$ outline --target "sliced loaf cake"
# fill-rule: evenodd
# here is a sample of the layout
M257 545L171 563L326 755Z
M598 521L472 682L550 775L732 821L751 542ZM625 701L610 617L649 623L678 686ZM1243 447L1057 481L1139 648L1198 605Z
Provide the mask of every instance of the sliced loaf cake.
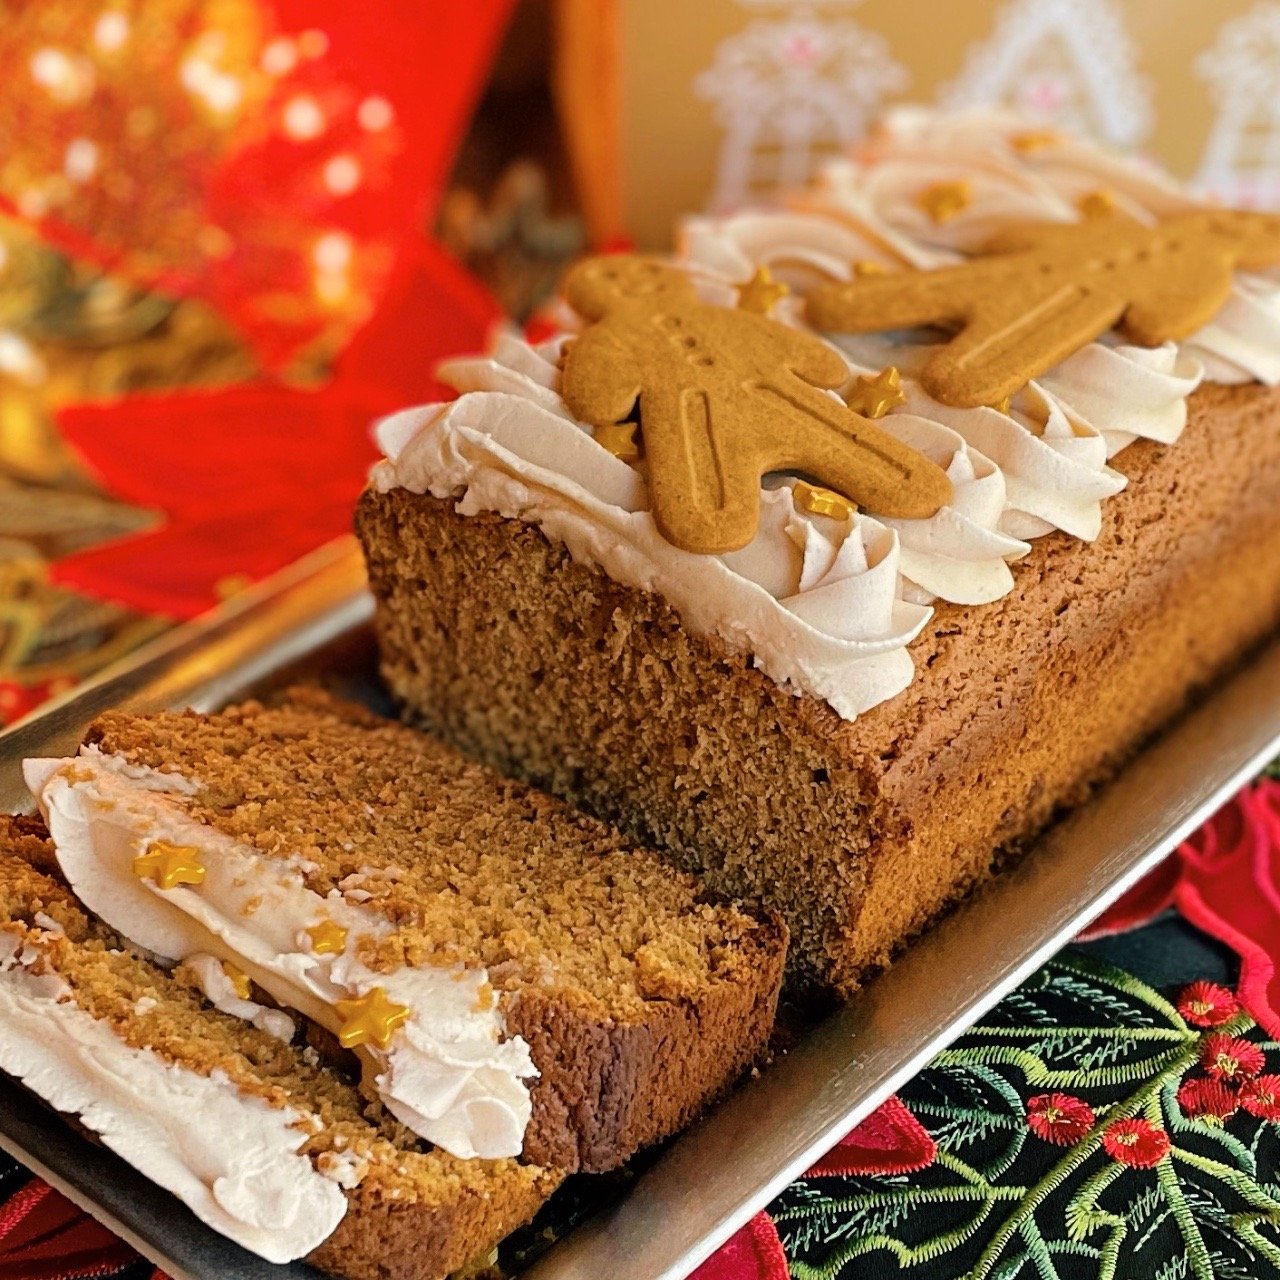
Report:
M684 1125L762 1055L774 1016L787 939L782 924L706 898L697 880L623 840L609 828L410 729L322 697L273 709L251 704L216 715L104 716L76 759L28 762L29 781L49 824L62 870L84 904L133 942L171 961L214 956L329 1032L362 1061L365 1089L419 1136L462 1157L516 1156L556 1169L604 1170ZM259 1023L272 1016L229 991L221 974L210 973L209 997Z
M319 1267L351 1280L436 1280L490 1251L504 1235L529 1220L563 1175L510 1160L463 1160L426 1146L339 1074L321 1065L314 1051L231 1015L215 1011L181 971L169 972L139 954L82 909L53 869L53 851L37 821L0 817L0 1066L59 1111L73 1115L102 1142L179 1199L208 1225L274 1263L306 1257Z

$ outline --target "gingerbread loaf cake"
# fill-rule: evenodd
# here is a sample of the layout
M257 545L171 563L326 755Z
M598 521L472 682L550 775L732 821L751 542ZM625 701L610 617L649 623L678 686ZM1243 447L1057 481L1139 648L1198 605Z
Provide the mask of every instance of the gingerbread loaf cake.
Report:
M785 955L785 928L709 896L698 882L603 825L400 724L314 693L273 708L250 703L220 714L106 715L92 727L80 756L27 763L28 780L48 824L62 872L85 906L137 946L200 971L209 1000L260 1027L289 1011L324 1029L360 1065L365 1093L421 1138L463 1160L513 1157L562 1171L609 1169L689 1122L763 1054L772 1024ZM256 1002L229 990L218 963L230 964L270 998Z
M0 818L0 1064L56 1110L75 1116L99 1140L183 1202L207 1225L274 1263L301 1258L347 1280L438 1280L490 1252L500 1239L531 1218L564 1175L512 1160L460 1159L426 1145L305 1048L212 1007L182 967L170 972L145 957L84 911L56 873L52 848L35 820Z
M1090 790L1280 624L1280 390L1280 285L1258 268L1280 261L1280 223L1206 209L1148 168L1002 116L894 116L856 157L833 167L789 208L690 221L673 264L601 259L570 274L560 335L534 346L504 334L487 355L444 366L458 399L396 414L378 427L383 453L356 515L375 598L383 675L407 716L469 752L562 796L664 850L713 890L768 905L789 923L794 975L844 993ZM934 515L915 513L882 474L808 438L817 419L874 452L888 436L946 475L951 490ZM750 386L768 389L778 445L771 455L757 432L759 407L715 380L715 367L751 358ZM719 517L746 510L731 491L747 448L760 502L747 543ZM790 417L799 359L835 408L806 403L807 424ZM786 352L775 374L762 351Z

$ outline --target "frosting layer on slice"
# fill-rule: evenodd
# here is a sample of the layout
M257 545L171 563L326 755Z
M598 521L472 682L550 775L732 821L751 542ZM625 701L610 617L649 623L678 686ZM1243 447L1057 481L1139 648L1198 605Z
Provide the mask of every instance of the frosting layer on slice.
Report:
M39 940L8 927L0 929L0 1066L60 1112L74 1114L112 1150L179 1199L204 1223L269 1261L282 1264L308 1254L330 1236L347 1211L347 1200L340 1186L298 1151L307 1139L307 1116L245 1093L218 1071L206 1076L168 1061L152 1050L133 1047L118 1038L108 1025L76 1006L70 986L44 963Z
M165 959L184 961L211 956L234 964L284 1007L293 1008L331 1031L361 1055L367 1081L394 1115L420 1136L461 1158L519 1155L532 1109L526 1079L537 1074L523 1038L503 1039L504 1021L483 968L414 966L380 973L362 962L361 949L395 931L391 922L335 889L323 895L306 886L306 861L270 857L192 819L176 801L194 785L174 774L142 768L89 748L73 759L27 761L26 778L45 816L63 873L86 906L128 939ZM187 850L194 883L170 883L141 863L154 848Z

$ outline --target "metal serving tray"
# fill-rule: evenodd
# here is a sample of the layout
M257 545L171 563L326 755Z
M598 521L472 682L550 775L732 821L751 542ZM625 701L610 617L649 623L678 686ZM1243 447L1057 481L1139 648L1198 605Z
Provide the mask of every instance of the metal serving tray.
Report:
M1044 837L1029 856L937 926L851 1003L813 1028L786 1054L673 1144L615 1205L579 1227L524 1273L531 1280L680 1280L797 1175L1163 857L1280 749L1280 641L1276 641L1135 760L1117 781ZM0 737L0 803L15 811L30 805L19 774L22 757L71 753L92 717L107 709L216 708L303 670L377 705L381 695L370 676L369 601L357 548L344 538L188 627L177 628ZM317 1274L305 1265L271 1266L224 1240L110 1153L82 1138L7 1079L0 1078L0 1146L32 1167L179 1280L297 1280Z

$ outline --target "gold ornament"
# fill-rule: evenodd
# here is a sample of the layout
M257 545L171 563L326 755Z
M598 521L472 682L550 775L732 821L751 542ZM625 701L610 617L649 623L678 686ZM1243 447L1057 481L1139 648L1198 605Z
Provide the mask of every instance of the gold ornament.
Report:
M250 977L230 963L224 961L221 966L226 976L231 983L235 995L242 1000L248 1000L253 992Z
M387 1048L395 1031L410 1018L411 1008L390 1001L382 987L375 986L363 996L335 1002L334 1008L343 1022L337 1037L342 1047L350 1049L370 1043L381 1049Z
M1108 216L1116 210L1116 201L1114 195L1106 189L1098 189L1086 193L1080 197L1077 203L1077 207L1082 216L1086 218L1098 218Z
M150 878L161 890L168 891L179 885L199 886L205 881L207 870L201 861L199 850L192 846L177 845L163 840L151 842L145 852L135 857L132 864L134 874L142 879Z

